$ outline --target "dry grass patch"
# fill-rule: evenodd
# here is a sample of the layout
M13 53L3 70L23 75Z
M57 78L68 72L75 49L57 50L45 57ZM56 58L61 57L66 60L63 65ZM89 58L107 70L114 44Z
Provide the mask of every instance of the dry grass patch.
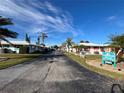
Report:
M39 54L0 54L0 57L3 58L8 59L6 60L0 61L0 69L2 69L10 67L18 64L23 63L27 61L37 57L41 55Z

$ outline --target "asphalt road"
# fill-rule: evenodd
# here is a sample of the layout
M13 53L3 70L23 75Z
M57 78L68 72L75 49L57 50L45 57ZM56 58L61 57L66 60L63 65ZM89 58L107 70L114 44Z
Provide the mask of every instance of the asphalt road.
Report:
M58 52L54 52L54 53L40 57L30 62L29 62L15 66L2 70L0 70L0 93L124 93L124 92L122 92L124 88L123 86L123 82L121 81L116 81L110 78L106 77L103 76L93 72L81 66L64 55L62 53Z

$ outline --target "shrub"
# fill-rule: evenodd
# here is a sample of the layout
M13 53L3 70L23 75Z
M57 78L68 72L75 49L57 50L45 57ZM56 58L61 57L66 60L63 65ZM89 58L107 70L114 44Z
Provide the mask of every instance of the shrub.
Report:
M25 46L20 46L19 51L19 53L23 54L28 53L29 53L29 47Z

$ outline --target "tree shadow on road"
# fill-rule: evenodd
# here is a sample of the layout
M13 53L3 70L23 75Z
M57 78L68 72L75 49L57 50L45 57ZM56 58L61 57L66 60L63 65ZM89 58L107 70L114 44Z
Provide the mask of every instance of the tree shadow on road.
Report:
M120 84L113 84L111 89L111 93L124 93L124 91L121 87Z

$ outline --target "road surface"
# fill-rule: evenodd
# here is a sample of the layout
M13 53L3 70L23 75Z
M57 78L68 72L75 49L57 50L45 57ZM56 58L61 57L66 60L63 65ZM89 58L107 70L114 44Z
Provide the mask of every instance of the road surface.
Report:
M40 57L34 60L33 61L18 65L2 70L0 70L0 93L124 93L124 92L122 92L124 88L123 87L123 82L115 81L110 78L106 77L103 76L88 70L81 66L77 63L73 61L64 55L60 52L54 52L54 53Z

